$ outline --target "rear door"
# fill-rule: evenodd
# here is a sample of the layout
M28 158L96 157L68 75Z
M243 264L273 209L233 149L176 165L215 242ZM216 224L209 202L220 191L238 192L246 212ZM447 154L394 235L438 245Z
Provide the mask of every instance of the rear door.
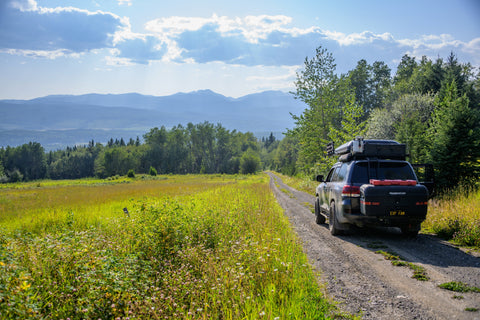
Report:
M433 165L431 164L412 164L412 166L418 179L419 183L423 185L428 189L430 198L434 195L435 187L434 176L434 172Z

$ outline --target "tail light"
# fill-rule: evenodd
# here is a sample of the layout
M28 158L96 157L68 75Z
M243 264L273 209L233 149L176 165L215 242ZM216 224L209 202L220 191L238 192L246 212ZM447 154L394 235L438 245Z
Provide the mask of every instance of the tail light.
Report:
M345 185L342 190L342 196L351 197L360 197L360 188L359 186L355 186Z

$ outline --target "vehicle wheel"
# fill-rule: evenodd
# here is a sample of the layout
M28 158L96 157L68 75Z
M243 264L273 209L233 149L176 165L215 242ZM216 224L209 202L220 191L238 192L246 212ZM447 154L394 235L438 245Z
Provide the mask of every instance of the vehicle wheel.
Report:
M332 202L330 206L329 219L329 229L331 234L334 235L338 235L340 234L340 230L338 228L338 222L336 218L335 209L335 202Z
M320 209L318 197L315 201L315 222L318 224L324 224L326 220L326 218L321 214Z

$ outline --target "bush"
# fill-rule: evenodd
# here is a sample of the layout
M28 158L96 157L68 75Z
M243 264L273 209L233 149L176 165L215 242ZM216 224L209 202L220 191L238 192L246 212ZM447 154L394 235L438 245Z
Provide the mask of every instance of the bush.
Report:
M6 174L9 176L9 181L12 182L20 182L22 181L24 177L22 173L17 169L14 169L14 170Z
M253 151L249 150L242 155L240 162L240 173L245 174L253 174L257 172L260 168L261 166L261 162L259 157Z
M157 176L157 171L152 165L149 170L149 174L152 176Z
M130 169L127 174L127 175L129 178L133 178L135 177L135 173L133 169Z

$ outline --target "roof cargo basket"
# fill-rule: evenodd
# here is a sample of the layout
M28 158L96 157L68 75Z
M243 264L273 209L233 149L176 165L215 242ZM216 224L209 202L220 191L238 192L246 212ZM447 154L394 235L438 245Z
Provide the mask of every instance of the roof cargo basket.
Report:
M358 137L353 140L342 145L335 149L333 154L340 156L339 160L344 162L356 159L376 158L381 159L405 160L406 156L406 145L392 140L365 140L360 137Z

